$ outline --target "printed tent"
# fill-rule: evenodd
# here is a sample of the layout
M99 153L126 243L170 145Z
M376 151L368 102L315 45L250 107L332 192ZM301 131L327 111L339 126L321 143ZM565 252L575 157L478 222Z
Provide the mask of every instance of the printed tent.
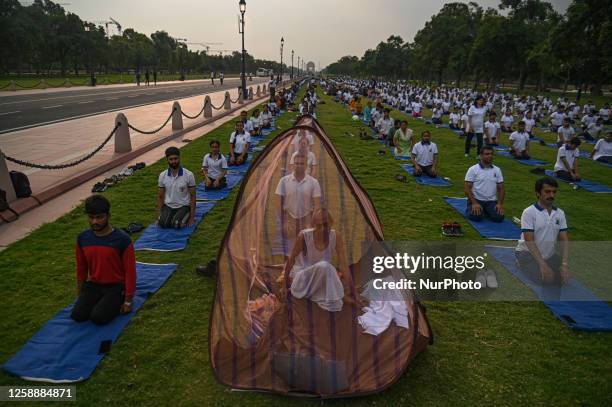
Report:
M423 308L408 292L402 291L401 304L407 311L407 328L392 322L376 335L365 332L359 320L368 301L364 296L373 278L381 277L370 273L376 242L383 240L383 232L376 212L367 194L353 177L319 124L312 117L302 117L296 125L272 140L253 163L242 182L231 220L218 255L218 278L209 330L209 347L211 364L216 377L220 382L236 389L270 391L284 394L303 393L324 397L353 396L381 391L399 378L413 358L427 347L433 337ZM311 149L318 162L315 176L321 188L321 207L326 208L333 221L332 229L344 238L343 251L354 283L345 285L341 311L328 311L309 299L280 293L284 284L276 281L283 271L285 261L293 243L283 230L283 217L279 215L282 202L276 192L280 179L292 171L290 160L296 137L312 137ZM402 278L395 270L385 278ZM331 263L337 265L338 257L335 253Z

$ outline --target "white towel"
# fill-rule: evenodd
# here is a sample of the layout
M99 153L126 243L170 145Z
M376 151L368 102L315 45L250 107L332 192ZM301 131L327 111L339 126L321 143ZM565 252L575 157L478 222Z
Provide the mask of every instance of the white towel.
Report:
M358 321L366 333L376 336L385 331L390 325L391 321L395 322L398 327L409 328L408 313L405 301L370 301L369 306L363 308L364 314L358 317Z

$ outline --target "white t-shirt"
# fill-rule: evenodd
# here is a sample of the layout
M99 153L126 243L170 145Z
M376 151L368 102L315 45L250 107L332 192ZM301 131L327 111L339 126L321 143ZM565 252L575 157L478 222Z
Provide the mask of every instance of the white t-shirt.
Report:
M525 123L525 130L527 133L531 133L532 130L535 125L535 121L533 118L531 119L524 117L523 120Z
M573 150L566 149L566 145L559 148L556 162L554 167L554 171L567 171L567 170L563 163L561 159L565 157L570 169L573 169L574 161L579 158L580 154L578 148L574 148Z
M449 123L453 124L453 125L457 126L458 122L459 122L460 118L459 114L452 112L454 113L450 113L449 118Z
M521 226L522 232L516 248L517 251L530 251L524 238L524 232L533 232L536 246L544 259L548 259L554 255L559 232L566 231L568 228L564 211L553 206L550 214L546 209L541 207L537 202L524 210L521 217Z
M251 142L250 134L247 132L237 135L236 132L233 132L230 137L230 144L234 144L234 154L242 154L245 150L247 144Z
M272 116L271 112L262 112L260 115L263 125L266 125L272 122Z
M416 156L415 160L419 166L429 166L433 164L434 155L438 154L437 144L430 142L428 144L424 144L422 140L414 145L412 150L412 154Z
M503 183L503 176L500 168L493 165L486 167L479 163L469 168L465 177L465 181L472 183L472 193L475 199L482 201L497 201L497 185Z
M521 152L525 150L527 145L529 141L529 137L528 133L524 132L522 133L518 131L515 131L510 135L509 140L513 141L513 149L518 151Z
M214 159L210 153L207 153L203 159L202 168L205 168L207 171L207 176L212 179L217 180L221 175L223 171L228 169L227 160L222 154L218 154L217 159Z
M498 133L498 131L500 128L500 124L497 122L486 121L483 128L487 129L487 130L489 137L493 138L497 137Z
M293 147L293 151L297 151L299 150L300 140L304 137L306 137L308 144L309 152L314 144L314 138L312 133L310 132L306 132L299 130L298 131L295 135L294 135L291 143Z
M556 111L550 115L551 124L554 126L562 126L563 122L563 120L566 116L565 113L561 113Z
M306 174L304 178L300 181L296 179L294 173L281 177L275 193L278 195L284 197L284 210L288 212L290 216L296 219L302 218L312 212L314 208L313 198L321 198L321 189L318 181L314 178Z
M592 137L597 138L602 131L603 131L603 125L597 125L596 123L593 123L589 124L586 130Z
M605 120L603 121L607 121L609 119L610 115L610 108L601 108L599 111L599 116Z
M596 150L595 155L594 153L593 159L596 160L600 158L601 157L612 156L612 142L610 142L604 139L599 139L595 145L594 150Z
M414 113L420 113L422 108L422 104L419 102L413 102L412 105L412 109Z
M487 108L483 106L484 107L479 108L473 104L469 109L468 114L470 118L470 128L472 132L477 133L483 133L484 117L487 111Z
M503 115L501 119L501 121L505 127L511 127L512 124L514 120L514 117L511 115Z
M165 193L164 204L170 208L175 209L186 206L189 206L191 201L189 190L189 188L195 188L196 184L194 174L190 171L180 166L176 176L172 176L172 170L168 169L160 173L158 180L158 188L165 188Z
M381 134L388 134L391 129L394 128L394 120L390 117L386 119L383 116L376 124L376 126Z
M561 142L561 136L563 136L563 141L566 142L570 140L575 134L574 128L570 126L566 128L562 126L558 128L557 133L558 133L557 142Z
M467 132L469 131L469 119L468 115L464 113L461 117L461 121L463 122L463 130Z

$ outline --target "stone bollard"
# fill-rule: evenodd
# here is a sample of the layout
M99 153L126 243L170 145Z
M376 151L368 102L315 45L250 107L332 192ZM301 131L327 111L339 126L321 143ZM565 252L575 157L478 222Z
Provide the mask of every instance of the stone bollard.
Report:
M229 111L230 109L231 111L231 102L230 95L228 91L226 91L225 94L224 105L224 109Z
M11 202L17 199L15 191L11 180L10 175L3 152L0 149L0 189L6 191L7 202Z
M248 100L253 100L254 96L253 91L253 87L249 87L248 92Z
M242 91L240 91L238 97L238 104L244 104L244 96Z
M203 114L204 118L210 118L213 116L212 111L212 107L211 100L209 96L206 96L204 102L204 109Z
M48 85L45 79L41 79L39 86L42 89L47 89L48 87Z
M261 89L260 85L257 85L256 91L256 95L257 97L261 96Z
M66 78L64 84L64 86L68 88L72 86L72 85L69 78Z
M115 122L116 125L119 125L115 133L115 153L123 153L128 152L132 150L130 132L127 118L123 113L119 113L116 117Z
M14 80L11 80L10 83L10 85L8 89L11 91L16 91L16 84Z
M263 86L263 94L264 96L267 92L267 88L265 83Z
M173 102L172 113L172 130L182 130L183 128L183 122L182 118L181 107L178 101Z

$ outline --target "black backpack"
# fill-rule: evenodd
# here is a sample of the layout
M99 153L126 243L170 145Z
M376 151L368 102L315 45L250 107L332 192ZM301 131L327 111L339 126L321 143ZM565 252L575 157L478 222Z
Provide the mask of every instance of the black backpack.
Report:
M10 171L10 176L17 198L24 198L28 197L32 195L32 191L30 185L29 179L24 173L15 171Z

